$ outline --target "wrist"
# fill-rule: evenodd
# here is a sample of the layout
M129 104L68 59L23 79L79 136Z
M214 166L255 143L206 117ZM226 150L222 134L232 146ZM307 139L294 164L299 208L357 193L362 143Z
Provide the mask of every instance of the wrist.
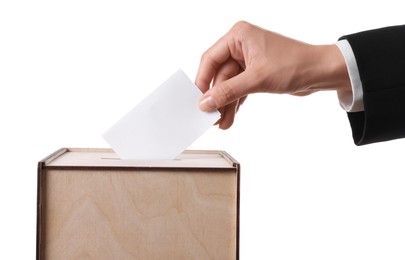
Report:
M305 72L306 84L306 89L311 92L327 90L346 91L351 91L351 85L347 67L343 56L338 47L334 44L330 45L313 45L309 46L310 50L305 52L307 62Z

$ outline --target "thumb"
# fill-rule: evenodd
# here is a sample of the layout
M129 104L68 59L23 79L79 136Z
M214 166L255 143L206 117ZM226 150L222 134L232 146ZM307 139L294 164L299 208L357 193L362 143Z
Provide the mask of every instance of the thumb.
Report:
M199 102L199 106L201 110L206 112L213 111L217 109L225 106L240 98L245 96L249 94L249 90L253 80L249 80L249 76L246 70L236 76L227 80L221 82L217 84L206 92L201 98Z

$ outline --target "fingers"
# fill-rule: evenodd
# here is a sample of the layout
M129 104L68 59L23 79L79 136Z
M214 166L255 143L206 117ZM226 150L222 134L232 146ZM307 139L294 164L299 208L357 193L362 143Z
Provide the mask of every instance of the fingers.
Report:
M238 63L234 60L233 59L229 59L223 63L217 70L217 71L214 75L214 80L213 85L215 86L239 74L242 70ZM200 103L200 108L204 111L211 111L223 107L217 105L215 100L211 96L213 91L212 90L208 90L204 93L206 94L201 98Z
M251 78L250 74L245 71L246 66L245 62L246 54L241 42L242 37L252 26L245 22L239 22L224 36L219 40L209 49L202 56L195 83L204 94L200 101L199 106L202 111L211 111L218 109L221 114L221 118L217 123L221 129L228 129L233 123L235 115L240 106L244 101L249 91L253 89L254 85L257 80ZM212 81L214 87L210 87Z
M219 123L219 128L225 130L231 127L234 121L235 116L237 111L239 101L237 100L233 102L225 107L224 106L224 110L222 113L221 120L217 123Z
M232 59L228 59L218 71L214 78L213 85L215 86L220 83L229 79L237 75L242 71L239 65L236 61ZM236 112L238 105L238 99L232 103L220 108L219 110L221 114L221 118L218 122L219 128L224 129L228 129L233 123Z
M212 98L213 93L224 93L220 90L223 90L222 83L227 81L238 75L242 72L242 69L238 63L238 62L232 59L228 59L218 71L218 72L214 77L214 88L205 93L210 98L211 104L205 103L207 106L211 105L209 109L219 109L221 115L221 119L217 123L221 129L227 129L231 127L234 121L235 116L240 106L246 98L246 96L242 97L241 99L237 98L233 101L224 105L219 105L215 104L215 98ZM215 97L220 95L216 94ZM228 94L223 94L226 96Z
M257 83L257 79L251 76L248 71L244 71L239 74L229 79L216 84L215 86L206 92L200 100L199 106L202 111L211 111L217 108L223 107L233 102L238 99L246 96L250 93Z
M204 93L209 90L211 82L219 69L220 69L224 62L226 62L230 56L230 51L227 44L226 35L220 39L209 49L202 56L197 74L195 83L200 90Z
M238 100L238 105L236 109L236 112L238 112L240 107L245 101L247 98L247 96L245 96L241 98Z
M225 61L214 76L213 86L214 84L214 86L233 77L237 75L243 71L240 66L238 62L232 59L227 59L229 60Z

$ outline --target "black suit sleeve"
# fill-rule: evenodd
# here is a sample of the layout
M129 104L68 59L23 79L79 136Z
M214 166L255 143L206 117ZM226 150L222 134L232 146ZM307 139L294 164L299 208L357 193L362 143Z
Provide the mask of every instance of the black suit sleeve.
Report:
M367 31L345 36L340 39L347 39L353 50L356 59L363 88L363 92L364 112L347 113L352 129L354 141L357 145L362 145L377 142L385 141L405 137L405 25L402 25Z

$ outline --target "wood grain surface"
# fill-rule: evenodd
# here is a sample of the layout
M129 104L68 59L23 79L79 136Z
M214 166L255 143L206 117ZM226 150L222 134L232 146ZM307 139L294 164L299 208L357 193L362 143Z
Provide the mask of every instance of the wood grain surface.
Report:
M46 173L44 187L41 226L42 237L41 254L43 259L221 259L219 260L236 259L237 249L237 175L235 170L163 170L102 170L48 169Z

